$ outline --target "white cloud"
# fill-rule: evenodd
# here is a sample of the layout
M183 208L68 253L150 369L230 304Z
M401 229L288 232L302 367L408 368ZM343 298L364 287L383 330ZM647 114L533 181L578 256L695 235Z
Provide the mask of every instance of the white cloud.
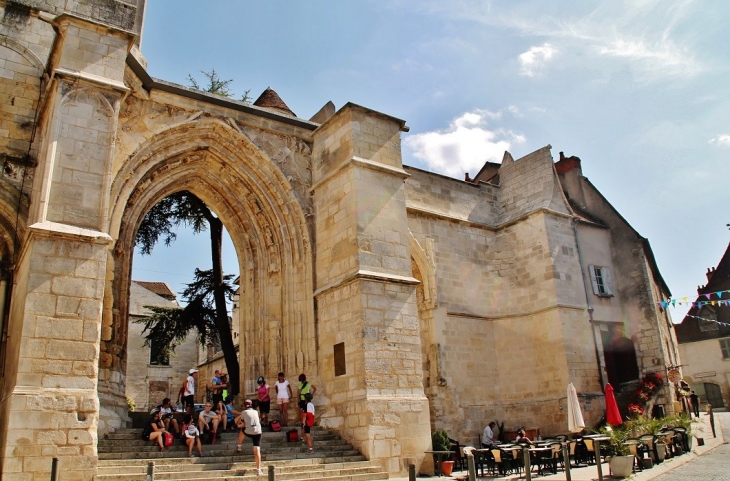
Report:
M719 135L711 139L708 143L717 145L719 146L730 147L730 134L719 134Z
M551 59L556 52L555 47L548 43L545 43L540 46L533 46L526 52L519 55L519 61L521 65L521 69L520 74L531 77L537 75L544 66L547 61Z
M486 120L497 120L501 118L501 112L493 112L486 110L475 110L464 114L453 120L447 129L410 135L404 139L405 146L412 150L414 157L423 162L430 170L458 178L463 178L464 173L468 172L474 175L487 161L500 162L505 151L514 144L525 142L525 136L503 129L490 129Z

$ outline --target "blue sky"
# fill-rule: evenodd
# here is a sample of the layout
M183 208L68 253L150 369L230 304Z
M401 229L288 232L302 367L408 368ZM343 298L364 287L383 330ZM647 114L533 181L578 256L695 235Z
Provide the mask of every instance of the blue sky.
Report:
M233 79L232 89L239 97L247 88L254 99L267 87L273 88L299 117L310 118L330 99L337 108L351 101L405 120L411 131L403 136L403 163L463 179L464 172L475 174L485 161L500 161L506 148L516 159L550 143L556 159L559 151L582 158L583 172L641 235L649 238L663 276L675 296L693 296L708 267L716 265L730 240L730 190L727 185L730 154L730 52L728 48L730 1L625 1L395 1L233 1L149 0L141 46L151 76L186 85L188 73L202 80L199 71L215 68L222 78ZM166 280L178 291L191 279L194 266L210 267L204 236L197 240L183 234L174 248L157 248L152 257L135 256L134 277L141 280ZM226 271L238 269L230 243L226 248ZM677 308L672 314L676 323L685 312Z

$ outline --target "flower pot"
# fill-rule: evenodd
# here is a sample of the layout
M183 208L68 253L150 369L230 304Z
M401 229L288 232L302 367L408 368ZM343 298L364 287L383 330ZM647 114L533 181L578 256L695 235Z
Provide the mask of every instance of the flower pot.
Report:
M618 477L625 478L631 475L633 470L634 457L632 454L627 456L614 456L610 458L609 463L610 470L613 477Z
M662 462L666 457L666 444L664 443L656 443L657 456L658 458L657 462Z
M448 460L447 461L443 461L441 464L441 473L446 476L450 476L452 473L454 465L454 461Z

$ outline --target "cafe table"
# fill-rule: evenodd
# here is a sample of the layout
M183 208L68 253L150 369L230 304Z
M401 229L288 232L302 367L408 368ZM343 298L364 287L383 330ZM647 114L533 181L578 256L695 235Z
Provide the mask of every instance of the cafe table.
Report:
M594 441L595 454L596 458L596 463L598 474L598 480L603 481L603 476L601 462L601 456L600 452L601 446L601 442L608 441L610 440L610 437L605 436L601 435L587 435L586 437Z
M442 475L441 466L443 459L443 457L449 455L449 456L454 453L451 451L425 451L426 454L432 454L436 465L436 473L440 478Z

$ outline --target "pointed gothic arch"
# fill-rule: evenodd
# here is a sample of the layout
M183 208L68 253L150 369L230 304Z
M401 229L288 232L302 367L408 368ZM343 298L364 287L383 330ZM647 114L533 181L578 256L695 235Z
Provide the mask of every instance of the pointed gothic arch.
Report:
M102 333L102 354L99 389L101 395L123 399L128 301L135 233L145 213L164 197L182 190L188 190L205 202L219 217L227 229L235 247L241 272L241 332L240 351L242 390L252 387L254 378L262 373L272 375L281 370L316 372L316 358L311 247L311 238L304 211L289 182L276 165L238 130L217 118L203 117L173 127L155 135L126 160L112 182L111 190L110 235L116 240L107 274L107 291L113 293L105 299Z

